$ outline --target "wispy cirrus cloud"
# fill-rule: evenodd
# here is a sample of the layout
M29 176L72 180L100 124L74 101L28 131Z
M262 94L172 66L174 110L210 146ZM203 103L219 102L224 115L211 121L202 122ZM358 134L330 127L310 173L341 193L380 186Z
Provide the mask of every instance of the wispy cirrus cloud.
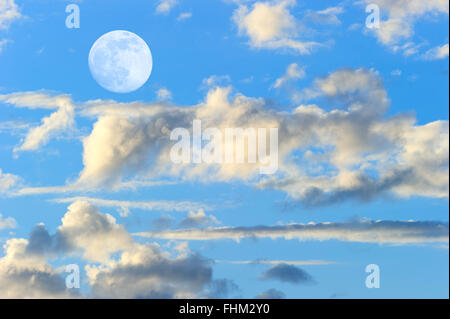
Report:
M211 206L197 202L189 201L166 201L162 200L148 201L136 201L114 200L97 198L82 196L78 196L76 197L59 198L51 200L52 202L61 203L71 203L79 201L84 201L100 207L115 207L119 208L121 215L125 217L129 214L129 209L137 209L151 211L164 211L185 212L198 211L203 212L203 216L194 216L207 218L206 217L203 210L212 210Z

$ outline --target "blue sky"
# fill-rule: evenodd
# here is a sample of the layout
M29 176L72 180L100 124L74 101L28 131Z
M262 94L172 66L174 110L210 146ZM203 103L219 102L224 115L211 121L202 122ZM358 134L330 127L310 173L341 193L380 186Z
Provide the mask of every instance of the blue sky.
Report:
M71 1L38 1L0 0L0 239L3 249L0 256L0 297L115 297L122 298L229 297L282 296L289 298L448 298L448 103L448 1L278 1L224 0L102 1L75 1L80 9L80 28L67 29L65 8ZM190 129L193 117L217 127L261 127L274 122L279 130L279 172L270 176L259 175L253 166L175 165L168 156L170 130L180 126ZM149 80L138 90L124 94L107 91L96 82L89 71L88 56L92 45L101 35L114 30L129 30L145 40L153 55L153 69ZM80 265L81 289L66 289L62 267L68 264ZM369 289L365 286L367 264L377 264L380 268L381 288ZM378 4L381 20L380 29L366 28L366 4ZM286 264L295 267L290 276L282 272ZM31 278L30 273L40 274L39 280ZM5 269L15 269L14 276Z

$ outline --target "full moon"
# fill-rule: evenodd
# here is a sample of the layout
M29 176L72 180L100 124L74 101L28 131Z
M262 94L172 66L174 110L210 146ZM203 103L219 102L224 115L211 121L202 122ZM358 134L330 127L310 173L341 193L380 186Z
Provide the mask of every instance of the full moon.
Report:
M117 30L105 34L96 40L90 51L88 60L91 73L98 84L107 90L117 93L128 93L139 89L148 79L151 73L153 64L152 55L148 46L144 40L135 34L127 31Z

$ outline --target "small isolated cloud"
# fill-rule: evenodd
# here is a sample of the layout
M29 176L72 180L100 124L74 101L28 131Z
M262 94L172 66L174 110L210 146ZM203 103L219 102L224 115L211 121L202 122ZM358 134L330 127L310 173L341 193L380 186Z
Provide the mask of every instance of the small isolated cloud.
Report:
M180 221L179 225L182 227L196 227L203 226L209 224L220 224L220 223L215 216L211 215L206 215L203 209L199 209L197 213L193 212L194 211L189 212L187 216L182 220Z
M7 39L4 39L0 40L0 54L3 50L3 49L6 45L6 44L11 42L11 41Z
M152 223L153 228L157 230L164 230L170 228L170 227L174 222L175 220L176 219L171 216L167 214L162 214L161 216L153 220Z
M296 0L284 0L279 1L255 2L252 7L241 5L234 11L233 20L237 26L240 34L248 37L250 46L255 48L278 49L289 49L301 54L309 54L313 48L319 44L315 42L305 42L299 39L299 23L295 17L291 14L290 9L296 4Z
M170 12L178 3L178 0L160 0L156 8L156 12L159 14L166 14Z
M6 193L11 190L20 183L20 179L18 176L11 174L7 173L3 173L1 169L0 170L0 194L5 193Z
M227 85L231 82L231 79L229 75L213 75L209 77L202 80L202 88L204 89L208 89L212 87Z
M288 82L302 78L306 75L305 74L304 68L302 68L296 63L291 63L287 68L285 74L281 77L277 79L273 85L274 88L280 88L288 83Z
M308 13L305 17L316 23L323 24L341 25L341 20L337 17L344 12L344 8L337 6L333 7L330 7L325 9L312 12Z
M16 20L20 19L22 16L17 5L14 0L0 0L0 30L3 29L8 29L11 23Z
M262 259L258 259L256 260L236 260L232 261L224 260L216 260L216 262L235 264L264 264L275 265L280 264L301 265L326 265L333 264L335 263L331 261L321 260L288 260L290 261L282 260L272 260Z
M449 44L447 43L441 46L437 46L429 50L421 57L426 60L431 60L444 59L449 57Z
M0 214L0 230L5 229L11 228L15 228L17 225L17 224L16 220L12 217L10 217L4 218L2 214Z
M284 264L279 264L268 269L261 275L261 279L266 280L270 280L270 279L296 284L310 284L315 282L312 276L301 268L292 265Z
M400 76L402 75L402 71L400 69L396 69L396 70L391 71L391 75L394 76Z
M263 292L262 292L256 296L255 295L255 299L282 299L286 298L286 294L281 291L274 288L272 288Z
M159 100L167 101L172 99L172 92L170 91L166 88L162 87L163 88L158 89L156 93Z
M181 12L177 18L177 21L181 21L189 19L192 17L192 13L190 12L183 12L182 14Z

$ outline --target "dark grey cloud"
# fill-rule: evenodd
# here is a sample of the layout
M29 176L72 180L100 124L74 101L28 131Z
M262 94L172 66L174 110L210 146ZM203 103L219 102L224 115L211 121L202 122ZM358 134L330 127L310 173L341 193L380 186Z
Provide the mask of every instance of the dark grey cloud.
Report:
M240 289L238 285L233 281L229 279L219 279L212 281L210 285L210 290L208 296L210 298L229 298L232 294L237 293L241 290Z
M55 234L51 235L43 224L39 224L34 227L31 232L29 236L28 243L26 249L27 253L42 255L62 253L66 253L71 251L74 247L71 247L66 239L64 234L58 230Z
M150 255L158 254L151 260L135 264L121 263L120 262L110 269L102 271L96 276L91 285L93 297L112 298L176 298L185 293L200 293L204 287L212 283L212 269L210 261L197 254L192 254L183 258L171 259L166 258L160 255L157 251L153 250Z
M205 210L199 210L197 213L193 212L189 212L185 218L180 221L179 226L185 228L197 227L204 226L208 224L220 224L220 222L212 215L206 215L204 211Z
M152 227L157 230L163 230L167 229L171 227L175 220L172 216L165 214L162 215L152 221Z
M271 280L269 279L277 280L283 282L298 284L314 284L315 282L312 276L302 269L298 267L292 265L284 264L280 264L272 267L267 270L261 275L261 279L266 280Z
M414 177L414 173L412 169L406 169L402 170L395 170L388 176L376 179L365 174L360 174L357 180L356 186L351 188L337 188L331 192L326 192L318 188L309 188L305 193L300 202L309 208L336 204L350 200L356 200L362 202L369 202L379 196L389 193L392 188L403 184L410 183Z
M272 288L263 292L262 292L256 296L255 295L255 299L283 299L287 296L283 292L274 288Z

